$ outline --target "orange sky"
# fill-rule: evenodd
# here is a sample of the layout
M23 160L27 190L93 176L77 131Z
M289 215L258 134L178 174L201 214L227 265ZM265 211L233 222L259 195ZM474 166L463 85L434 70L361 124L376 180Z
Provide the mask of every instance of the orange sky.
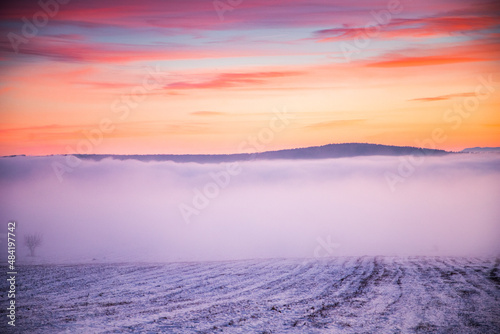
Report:
M210 1L188 1L180 5L157 0L109 2L75 0L52 9L47 15L36 2L19 1L2 11L0 61L0 155L22 154L37 155L75 153L240 153L247 142L254 150L268 150L346 142L358 142L431 147L454 150L478 146L500 146L499 6L494 2L460 1L362 1L349 5L342 1L278 1L271 5L266 1L245 1L230 10L217 12ZM39 24L36 34L28 34L22 18L48 17L46 24ZM286 114L286 120L275 121L276 113Z

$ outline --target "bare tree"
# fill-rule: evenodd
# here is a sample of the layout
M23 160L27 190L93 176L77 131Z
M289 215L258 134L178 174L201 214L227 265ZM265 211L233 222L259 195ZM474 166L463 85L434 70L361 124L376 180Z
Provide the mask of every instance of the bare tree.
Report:
M29 248L30 252L30 256L35 256L35 249L40 246L42 242L42 238L41 234L35 233L37 234L30 234L26 235L24 239L25 245Z

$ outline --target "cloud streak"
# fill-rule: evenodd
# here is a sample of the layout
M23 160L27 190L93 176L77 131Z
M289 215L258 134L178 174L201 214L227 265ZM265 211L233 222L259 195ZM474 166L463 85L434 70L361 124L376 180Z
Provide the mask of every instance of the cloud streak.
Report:
M270 72L235 73L224 73L218 75L213 79L201 82L175 82L167 85L165 88L178 90L185 89L211 89L232 88L240 86L259 85L265 84L267 81L278 78L282 78L300 75L301 72L288 71L284 72L272 71Z
M377 39L389 40L392 39L417 38L423 38L446 37L452 35L466 35L498 27L498 16L488 16L482 15L477 17L471 16L467 17L447 16L436 16L413 19L404 19L396 18L385 24L377 31ZM340 28L323 29L314 32L313 37L319 42L329 42L351 40L361 35L367 33L365 27L338 27ZM494 34L494 31L487 34Z
M427 97L421 98L412 99L409 101L429 102L447 100L452 99L458 97L468 97L475 96L475 92L469 92L467 93L460 93L443 95L431 97Z
M457 56L435 55L430 56L414 57L407 57L405 56L389 60L381 61L374 62L367 65L369 67L379 67L383 68L402 67L432 66L439 65L447 65L452 64L474 62L481 61L485 61L486 59L470 57Z

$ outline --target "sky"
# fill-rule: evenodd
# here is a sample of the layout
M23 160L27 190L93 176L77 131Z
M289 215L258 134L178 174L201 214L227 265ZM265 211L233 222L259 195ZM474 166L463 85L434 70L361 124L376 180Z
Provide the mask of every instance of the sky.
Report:
M81 153L149 154L240 153L243 143L250 142L260 151L348 142L362 142L458 150L479 146L500 146L500 70L500 6L497 1L450 0L417 1L413 0L368 1L320 0L239 0L213 1L125 0L121 1L73 0L20 0L2 4L0 18L0 155L43 155Z

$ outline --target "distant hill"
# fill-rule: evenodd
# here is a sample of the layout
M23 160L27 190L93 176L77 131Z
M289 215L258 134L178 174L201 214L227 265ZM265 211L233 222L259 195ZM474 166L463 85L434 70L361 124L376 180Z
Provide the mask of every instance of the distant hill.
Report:
M443 150L424 149L406 146L405 147L374 144L356 143L346 143L344 144L332 144L321 146L271 151L250 154L250 153L219 155L136 155L109 155L105 154L93 155L74 155L81 159L101 160L105 158L111 158L122 160L133 159L143 161L171 161L183 163L189 162L206 163L213 163L256 160L293 159L320 159L350 157L361 156L396 156L421 154L430 155L440 155L449 154L451 153Z
M495 152L500 153L500 147L475 147L473 148L467 148L461 151L461 153L476 153L491 152Z

